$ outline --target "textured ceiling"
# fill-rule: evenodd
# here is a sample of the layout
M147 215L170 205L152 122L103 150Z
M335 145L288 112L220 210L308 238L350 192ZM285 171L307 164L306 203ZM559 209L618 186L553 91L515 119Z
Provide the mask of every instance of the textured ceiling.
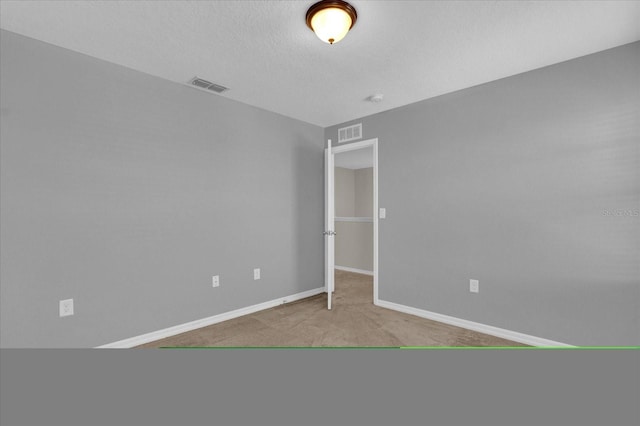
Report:
M315 1L17 1L4 1L0 2L0 27L8 30L179 83L185 83L195 75L231 88L223 96L325 127L410 103L610 48L640 39L640 2L596 1L503 1L350 1L358 11L358 21L346 38L333 46L321 42L305 25L305 11ZM376 104L364 100L373 93L384 93L384 101Z

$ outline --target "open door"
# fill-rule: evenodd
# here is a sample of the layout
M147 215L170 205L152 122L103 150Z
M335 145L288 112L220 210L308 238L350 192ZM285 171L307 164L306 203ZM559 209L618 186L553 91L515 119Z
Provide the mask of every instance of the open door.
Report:
M327 293L327 307L330 311L332 307L332 294L334 290L335 247L335 229L334 190L334 156L332 149L331 141L329 138L328 145L325 151L325 229L324 233L325 245L325 289Z

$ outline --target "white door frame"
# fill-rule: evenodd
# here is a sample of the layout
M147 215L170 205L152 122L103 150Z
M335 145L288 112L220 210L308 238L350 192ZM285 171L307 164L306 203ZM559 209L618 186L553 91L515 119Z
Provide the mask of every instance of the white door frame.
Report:
M327 309L332 310L332 298L335 287L334 281L335 269L335 201L335 187L334 182L335 168L334 155L332 151L332 142L329 138L325 152L325 229L324 233L325 239L325 290L327 293Z
M379 248L378 242L379 228L378 185L378 139L375 138L339 146L332 147L331 152L332 155L345 152L372 147L373 155L373 252L373 303L377 306L379 301L378 294L378 288L379 284L378 277L378 258ZM335 193L332 195L335 197Z

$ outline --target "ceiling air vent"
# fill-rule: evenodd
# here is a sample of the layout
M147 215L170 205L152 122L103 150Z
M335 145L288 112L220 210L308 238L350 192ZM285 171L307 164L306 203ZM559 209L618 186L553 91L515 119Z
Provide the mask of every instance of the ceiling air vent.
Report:
M362 123L338 129L338 143L342 143L355 140L362 138Z
M207 90L212 91L217 93L221 93L229 90L228 88L208 81L197 77L194 77L190 82L191 85Z

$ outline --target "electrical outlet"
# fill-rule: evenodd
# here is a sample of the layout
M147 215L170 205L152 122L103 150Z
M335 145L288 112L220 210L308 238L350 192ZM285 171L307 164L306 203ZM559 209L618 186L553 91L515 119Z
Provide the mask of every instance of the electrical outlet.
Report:
M220 280L219 275L216 275L212 277L212 287L219 287L220 283Z
M259 280L261 277L261 272L259 268L255 268L253 271L254 280Z
M385 219L386 217L386 208L380 208L379 211L379 218L381 219Z
M74 315L74 306L73 299L68 299L64 300L59 301L59 316L62 317Z
M470 279L469 287L469 291L473 293L479 293L479 281L474 279Z

